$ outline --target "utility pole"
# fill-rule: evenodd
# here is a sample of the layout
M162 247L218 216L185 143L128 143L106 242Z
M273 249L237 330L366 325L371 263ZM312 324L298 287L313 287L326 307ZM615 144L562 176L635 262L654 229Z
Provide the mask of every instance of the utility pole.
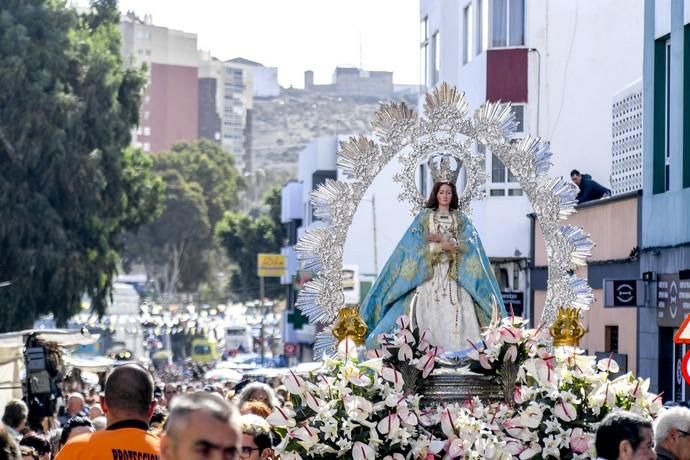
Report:
M265 317L266 315L264 303L264 277L260 275L260 305L262 316L261 320L260 335L260 345L261 363L263 368L265 361Z
M377 237L376 216L375 197L372 193L371 205L372 204L373 239L374 261L374 271L378 276L378 266L377 243Z

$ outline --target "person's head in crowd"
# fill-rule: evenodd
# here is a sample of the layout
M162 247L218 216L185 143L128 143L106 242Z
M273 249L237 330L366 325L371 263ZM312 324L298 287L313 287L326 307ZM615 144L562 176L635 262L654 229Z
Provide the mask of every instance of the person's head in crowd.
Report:
M34 449L37 453L38 457L38 460L50 460L52 451L50 441L46 437L34 432L30 432L24 436L20 442L20 446L27 446Z
M149 422L149 428L151 432L155 432L157 433L161 431L164 425L168 415L168 411L162 407L156 407L153 413Z
M206 385L203 389L204 391L212 393L215 393L221 396L222 398L223 394L222 392L218 387L211 385Z
M82 394L78 392L74 392L69 395L66 405L66 410L68 417L73 417L78 415L82 415L85 407L85 402L84 398Z
M602 420L596 432L595 445L598 457L607 460L653 460L657 458L654 449L653 433L651 422L640 415L625 411L617 411L609 414Z
M20 460L21 456L18 445L13 438L7 426L1 423L0 424L0 460Z
M677 460L690 460L690 409L682 407L673 407L662 412L655 421L654 427L656 446L656 450L658 454L665 454L669 458L674 458Z
M116 368L108 375L105 385L105 393L101 400L101 405L108 421L108 426L126 420L136 420L148 423L155 407L153 396L154 383L150 374L140 366L135 364L127 364Z
M290 399L289 393L287 389L284 385L280 385L276 388L275 392L277 397L283 402L284 402Z
M20 445L20 451L21 459L24 460L39 460L39 456L37 452L34 448L28 446Z
M201 391L189 394L178 395L172 402L165 427L165 431L161 436L161 460L237 459L242 447L242 439L239 421L239 415L235 407L216 394Z
M96 387L93 387L89 389L88 395L86 399L89 404L97 403L99 401L99 397L98 392Z
M164 391L163 395L165 400L165 404L168 408L173 398L179 393L180 393L179 386L170 383L166 383L164 387Z
M573 169L570 174L571 179L576 185L580 186L582 181L582 176L580 172L576 169Z
M101 404L95 404L90 407L88 414L88 418L92 420L96 419L95 418L103 416L104 414L100 405Z
M251 382L244 387L240 393L239 402L240 408L245 402L252 401L260 401L267 405L272 412L278 404L277 398L271 387L261 382Z
M77 436L87 433L92 433L95 431L92 423L88 418L80 416L76 416L69 419L62 428L60 439L60 449L71 439Z
M25 402L19 399L12 399L6 404L2 418L2 421L6 426L12 437L13 437L17 443L21 438L20 432L25 428L28 419L29 411Z
M102 431L106 430L107 426L107 418L104 416L100 416L93 419L92 418L92 423L95 431Z
M158 407L164 407L166 406L165 401L163 394L164 390L163 388L157 385L154 388L154 400L155 400Z
M255 460L272 458L273 452L273 437L270 426L262 417L252 414L245 414L240 417L242 436L242 454L241 456L243 460Z
M247 401L240 407L240 411L241 415L249 414L253 414L258 416L264 419L268 417L271 413L271 411L267 404L260 401Z

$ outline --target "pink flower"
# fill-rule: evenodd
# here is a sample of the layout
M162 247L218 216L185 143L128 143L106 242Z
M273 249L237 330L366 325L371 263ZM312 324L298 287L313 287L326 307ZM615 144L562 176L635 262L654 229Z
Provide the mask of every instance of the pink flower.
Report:
M408 343L403 343L400 347L398 351L398 360L403 362L410 361L413 357L413 353L412 349Z
M513 399L516 404L522 404L524 401L523 394L521 386L517 385L516 385L513 392Z
M396 430L400 427L400 421L396 413L390 413L380 421L377 426L378 431L382 434L387 434Z
M518 342L521 338L521 334L519 330L513 327L507 326L508 327L503 327L499 329L500 335L504 342L514 344Z
M398 331L397 336L401 339L406 343L410 343L414 344L415 340L413 334L407 329L402 329Z
M382 374L383 379L392 383L397 392L403 389L404 381L401 373L395 369L391 367L386 366L382 368L381 376Z
M402 315L396 319L396 325L401 329L408 329L410 325L410 320L409 316L405 315Z
M426 379L433 369L435 365L435 359L437 352L437 348L433 348L422 357L419 360L416 367L422 371L422 377Z
M557 402L554 408L554 414L560 419L567 422L574 421L577 417L577 410L574 405L561 400Z
M511 362L515 362L517 359L518 351L517 346L514 345L510 346L506 352L506 356L509 357Z
M572 451L576 453L583 453L588 451L590 447L591 438L591 434L587 434L580 428L575 428L572 432L569 439L569 444Z
M376 456L375 450L369 445L359 441L354 443L352 450L352 456L354 460L375 460Z

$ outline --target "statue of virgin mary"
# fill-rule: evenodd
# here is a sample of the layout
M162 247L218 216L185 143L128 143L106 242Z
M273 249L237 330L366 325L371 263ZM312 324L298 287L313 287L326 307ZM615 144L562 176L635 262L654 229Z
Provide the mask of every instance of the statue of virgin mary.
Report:
M424 209L418 213L389 258L361 306L359 313L368 326L367 348L375 348L379 334L393 332L397 317L407 313L420 330L428 330L429 342L439 347L447 354L460 356L481 339L481 329L489 325L494 316L507 316L499 287L477 232L467 215L458 209L458 196L455 184L461 168L461 162L457 157L446 154L436 154L430 158L429 165L434 185ZM450 164L451 159L455 161L454 168Z

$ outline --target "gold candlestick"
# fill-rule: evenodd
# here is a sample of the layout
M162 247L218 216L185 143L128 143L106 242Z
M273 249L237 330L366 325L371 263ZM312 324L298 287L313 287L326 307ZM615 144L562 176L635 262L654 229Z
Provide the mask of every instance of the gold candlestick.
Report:
M553 343L555 347L568 346L577 347L581 338L585 334L585 330L580 320L580 313L579 309L572 307L559 307L557 314L557 318L549 329L549 331L553 339Z

